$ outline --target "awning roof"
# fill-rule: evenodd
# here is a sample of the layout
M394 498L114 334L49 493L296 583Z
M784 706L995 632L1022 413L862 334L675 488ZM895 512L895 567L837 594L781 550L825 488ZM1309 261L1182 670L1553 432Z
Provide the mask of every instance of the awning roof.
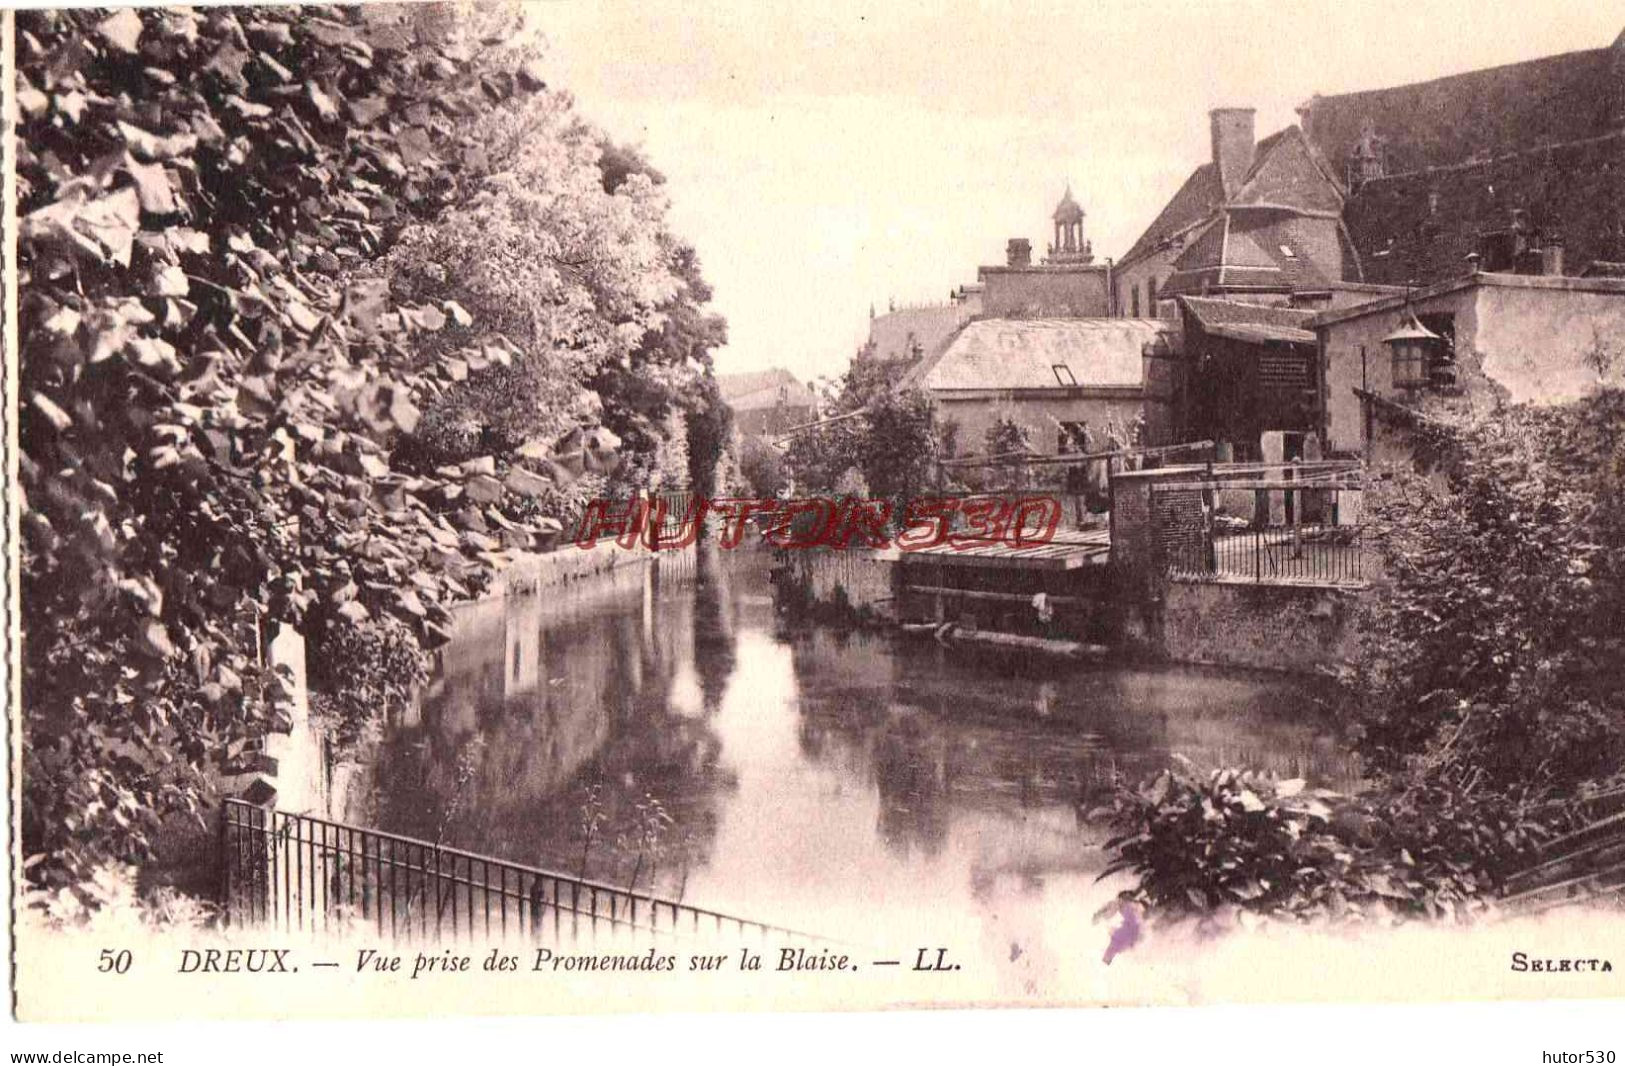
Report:
M1280 325L1227 323L1213 325L1207 328L1207 333L1249 343L1260 344L1274 342L1297 344L1315 344L1316 334L1307 330Z

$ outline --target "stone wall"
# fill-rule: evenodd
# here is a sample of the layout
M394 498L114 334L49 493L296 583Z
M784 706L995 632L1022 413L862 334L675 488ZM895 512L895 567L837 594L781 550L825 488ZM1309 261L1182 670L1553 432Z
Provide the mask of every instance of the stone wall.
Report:
M544 588L612 571L623 567L648 565L655 554L641 548L624 549L611 542L600 542L587 550L568 543L553 552L524 555L498 574L480 600L499 599L509 595L531 595Z
M1162 560L1184 560L1190 563L1201 559L1203 544L1203 508L1202 493L1197 489L1160 490L1153 494L1158 551Z
M862 615L889 615L892 611L897 565L895 551L873 551L852 549L782 552L783 564L788 566L791 583L803 592L808 602L816 607L823 608L844 604Z
M1195 489L1153 493L1156 482L1191 478L1191 469L1166 468L1118 474L1113 480L1112 553L1116 643L1128 650L1176 661L1315 674L1349 660L1355 649L1353 614L1361 589L1292 584L1280 585L1233 581L1191 581L1167 578L1160 565L1163 552L1191 543L1200 528L1200 493Z
M979 278L984 285L983 310L988 317L1109 317L1112 311L1105 265L1079 265L1036 265L1024 267L986 266L979 268Z
M1165 586L1161 641L1166 657L1181 662L1256 668L1299 673L1316 673L1350 661L1357 650L1357 636L1353 622L1359 590L1172 580Z

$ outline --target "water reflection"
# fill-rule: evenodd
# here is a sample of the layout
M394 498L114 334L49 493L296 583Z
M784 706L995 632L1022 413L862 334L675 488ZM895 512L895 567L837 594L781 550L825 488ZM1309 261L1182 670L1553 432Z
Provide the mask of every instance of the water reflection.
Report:
M698 903L784 923L820 928L836 911L870 920L899 907L957 906L991 912L997 899L1059 893L1089 896L1102 860L1098 830L1082 816L1113 778L1147 774L1177 752L1209 765L1242 763L1343 784L1353 768L1314 719L1315 688L1292 680L1205 670L1092 667L994 650L943 647L928 638L787 628L771 604L765 559L747 552L711 552L515 601L467 609L419 714L390 726L376 756L363 818L385 829L625 885L651 886Z

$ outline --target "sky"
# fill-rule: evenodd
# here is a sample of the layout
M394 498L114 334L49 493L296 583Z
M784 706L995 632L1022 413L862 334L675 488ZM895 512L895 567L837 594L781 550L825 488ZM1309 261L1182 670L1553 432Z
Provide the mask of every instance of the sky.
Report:
M956 285L975 281L978 264L1003 262L1005 240L1023 235L1040 251L1050 236L1049 215L1068 183L1088 214L1086 230L1098 257L1120 257L1194 168L1209 157L1207 111L1218 106L1254 106L1260 138L1296 121L1295 106L1312 96L1382 87L1608 44L1625 28L1625 1L1549 0L1538 5L1477 0L1241 0L1042 3L890 0L884 3L683 0L527 0L548 44L552 84L573 94L580 110L617 140L640 145L668 181L673 228L697 249L730 339L715 358L719 374L786 367L803 380L840 374L867 333L870 306L944 301Z

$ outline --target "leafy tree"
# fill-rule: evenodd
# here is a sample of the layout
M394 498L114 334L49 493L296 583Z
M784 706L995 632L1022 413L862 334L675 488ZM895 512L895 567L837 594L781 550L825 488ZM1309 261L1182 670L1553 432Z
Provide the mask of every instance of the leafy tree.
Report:
M739 469L751 495L758 497L775 497L787 487L788 479L785 473L783 454L758 436L745 436L739 444Z
M1591 799L1617 785L1625 746L1625 637L1618 624L1625 606L1625 391L1604 388L1577 403L1556 407L1506 407L1486 416L1425 414L1411 426L1423 470L1398 473L1372 501L1369 527L1382 566L1374 593L1361 619L1362 646L1356 668L1344 679L1356 745L1367 760L1371 782L1358 796L1336 796L1227 769L1204 778L1180 767L1135 790L1120 790L1113 806L1115 869L1132 870L1139 880L1126 896L1171 915L1201 913L1227 906L1293 918L1468 914L1534 846L1586 818Z
M802 491L840 494L843 476L854 471L865 487L865 494L892 499L899 515L907 501L932 486L941 440L930 399L917 389L903 388L902 379L908 368L897 361L855 360L827 395L823 415L829 424L797 435L790 443L784 464ZM848 477L847 486L857 483Z
M719 472L733 432L733 415L722 396L714 376L707 376L701 380L699 389L685 416L685 425L687 436L690 485L696 497L712 498L718 495Z
M82 892L103 862L144 860L164 816L205 814L215 783L282 714L287 683L264 666L261 650L276 623L298 625L312 638L315 662L394 663L394 681L446 634L447 604L479 588L504 550L548 531L534 477L520 498L483 469L404 473L391 466L401 444L421 430L507 442L570 425L597 406L583 381L665 324L663 308L680 288L653 181L632 175L610 195L599 180L599 139L547 88L512 9L399 6L32 11L17 17L22 623L23 841L29 879L56 902Z

